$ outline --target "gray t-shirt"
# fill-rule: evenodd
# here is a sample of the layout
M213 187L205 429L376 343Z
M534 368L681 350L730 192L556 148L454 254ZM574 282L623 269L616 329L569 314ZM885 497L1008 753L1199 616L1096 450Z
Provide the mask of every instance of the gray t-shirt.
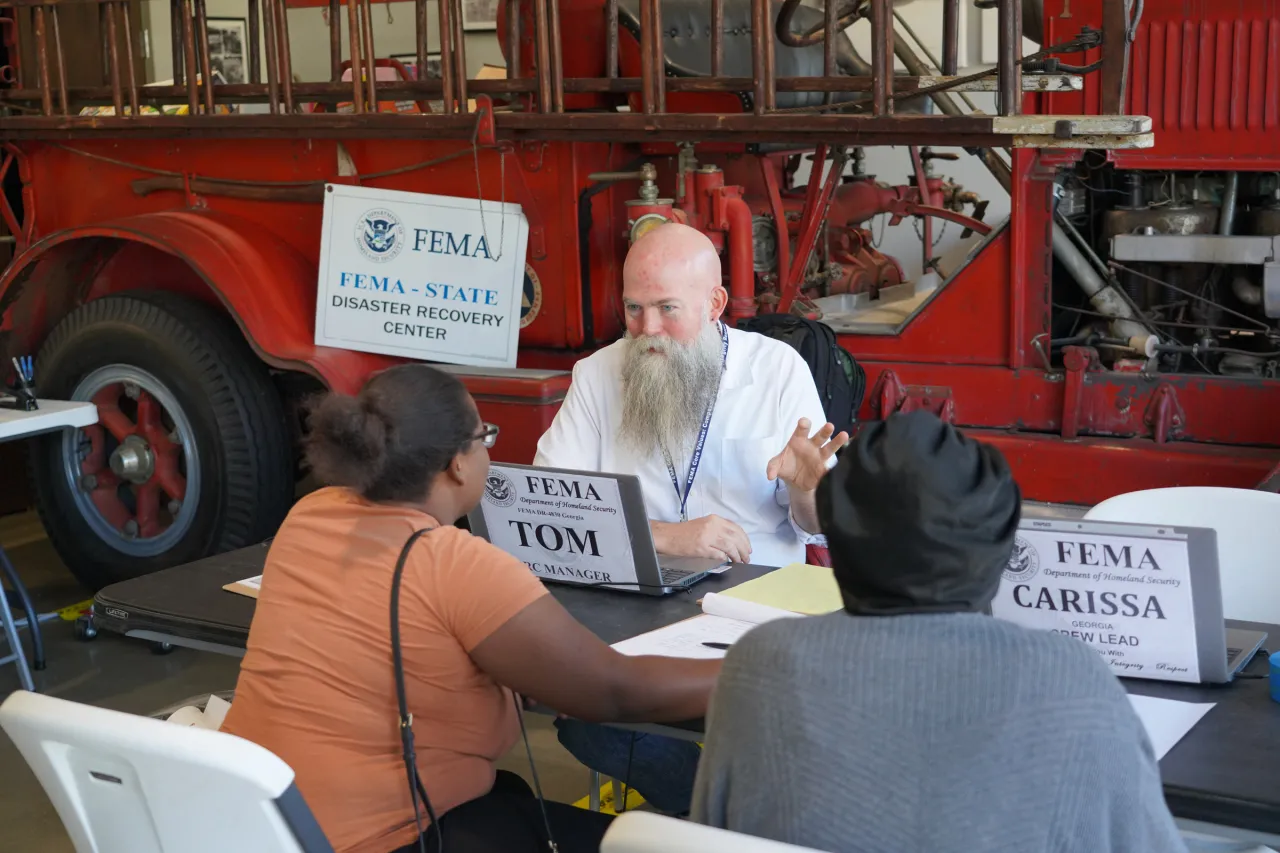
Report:
M1118 681L1094 650L1066 636L1031 630L975 613L856 618L842 612L820 617L778 620L753 630L731 648L708 714L708 733L696 783L692 819L700 823L826 851L878 853L970 853L974 851L1114 853L1186 850L1163 798L1158 765L1146 733Z

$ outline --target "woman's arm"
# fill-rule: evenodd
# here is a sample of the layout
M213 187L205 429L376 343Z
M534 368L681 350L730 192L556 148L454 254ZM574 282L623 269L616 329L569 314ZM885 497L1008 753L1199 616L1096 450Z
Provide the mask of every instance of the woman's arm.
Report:
M654 657L634 657L618 654L577 621L552 597L546 594L516 614L469 652L473 661L495 681L560 712L588 722L676 722L702 718L721 666L721 661Z

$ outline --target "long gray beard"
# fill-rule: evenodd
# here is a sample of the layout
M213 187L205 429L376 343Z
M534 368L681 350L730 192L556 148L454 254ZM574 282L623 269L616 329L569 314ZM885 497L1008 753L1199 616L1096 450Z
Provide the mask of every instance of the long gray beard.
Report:
M668 449L674 459L691 448L701 427L707 407L718 391L721 369L721 341L717 324L707 323L698 339L685 345L667 337L649 336L629 337L622 370L623 388L623 413L618 435L620 443L643 457ZM650 354L650 347L658 351Z

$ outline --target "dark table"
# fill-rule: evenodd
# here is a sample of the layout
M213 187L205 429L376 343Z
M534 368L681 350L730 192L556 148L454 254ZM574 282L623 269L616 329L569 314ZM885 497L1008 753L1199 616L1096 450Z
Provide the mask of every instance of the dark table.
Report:
M1259 840L1276 845L1280 836L1280 704L1270 698L1267 678L1243 678L1226 685L1183 685L1123 678L1129 692L1191 702L1212 702L1216 705L1160 762L1166 800L1175 817L1272 836ZM256 602L252 598L223 591L220 587L261 573L267 551L265 543L106 587L94 599L94 620L98 628L159 642L242 656ZM610 644L699 614L698 598L707 592L722 590L771 571L765 567L737 565L696 585L688 592L659 597L554 584L547 587L578 620ZM1269 647L1280 645L1280 625L1230 622L1232 626L1267 631ZM1266 672L1266 660L1259 656L1245 672ZM700 720L678 727L686 733L701 731Z
M1244 676L1263 674L1262 678L1243 677L1225 685L1185 685L1137 679L1121 679L1131 693L1197 703L1215 702L1215 706L1160 762L1165 797L1175 817L1246 829L1280 837L1280 703L1270 699L1267 656L1259 655L1244 669ZM1268 635L1265 648L1280 649L1280 625L1227 620L1231 627L1265 631ZM1276 846L1277 837L1264 842Z
M261 574L269 545L264 543L108 586L98 593L94 601L94 623L97 628L136 637L243 657L256 599L222 590L225 585ZM697 600L707 592L721 591L770 572L773 568L736 564L726 572L708 577L688 590L659 597L597 588L583 588L562 584L547 584L549 590L577 619L609 645L702 613Z

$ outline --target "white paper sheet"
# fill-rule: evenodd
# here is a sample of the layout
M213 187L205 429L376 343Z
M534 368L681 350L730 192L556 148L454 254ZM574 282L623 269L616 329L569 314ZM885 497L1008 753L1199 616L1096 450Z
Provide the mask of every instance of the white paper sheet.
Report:
M176 711L167 718L168 722L189 727L205 728L203 711L194 706L184 706Z
M210 694L203 712L196 705L187 705L177 710L167 718L168 722L189 727L193 727L216 731L220 729L231 704L217 696Z
M1152 742L1157 759L1161 759L1214 707L1214 703L1190 703L1153 697L1129 694L1129 699L1143 724Z
M205 726L213 730L220 729L231 706L229 702L215 695L210 695L204 714Z
M614 644L613 648L620 653L631 656L648 655L687 658L711 659L724 657L727 651L708 647L703 642L721 643L730 645L755 626L750 622L709 615L700 615Z
M780 618L804 618L801 614L757 603L707 592L701 601L704 614L755 624L762 624Z

